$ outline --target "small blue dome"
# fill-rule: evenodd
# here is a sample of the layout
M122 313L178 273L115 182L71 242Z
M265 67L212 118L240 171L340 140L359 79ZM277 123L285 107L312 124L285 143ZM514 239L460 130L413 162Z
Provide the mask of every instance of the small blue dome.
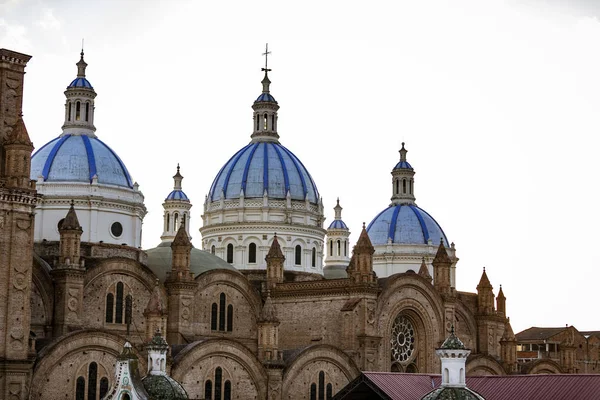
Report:
M256 100L256 102L272 102L277 103L277 102L273 96L269 93L262 93Z
M79 87L93 89L93 88L91 84L86 78L82 77L78 77L72 81L67 88L74 88Z
M178 189L171 191L165 200L172 200L189 201L189 199L185 193L181 190L176 190Z
M292 200L303 200L307 197L310 202L314 203L318 202L319 194L317 188L311 176L298 158L290 151L279 143L269 142L255 142L247 145L237 152L221 169L212 184L208 195L211 202L219 200L223 191L226 199L238 198L243 189L245 198L262 198L266 189L270 198L285 199L289 189Z
M36 180L41 176L47 181L82 182L90 183L95 175L100 183L133 188L133 182L125 166L117 154L99 139L82 135L74 135L66 134L52 140L42 147L32 157L30 178Z
M367 232L373 245L380 245L387 244L390 237L393 244L427 244L430 239L434 245L438 245L443 237L445 247L448 246L448 241L440 225L426 212L415 205L393 205L380 212L367 227Z
M341 220L335 220L329 225L328 229L348 229L347 225Z
M408 162L404 161L399 161L394 168L395 169L408 169L412 170L413 168Z

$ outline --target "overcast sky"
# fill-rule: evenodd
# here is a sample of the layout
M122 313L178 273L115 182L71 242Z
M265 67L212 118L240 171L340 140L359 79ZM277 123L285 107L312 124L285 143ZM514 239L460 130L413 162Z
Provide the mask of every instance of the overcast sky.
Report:
M368 223L391 202L391 170L398 160L400 144L405 140L410 164L415 168L417 204L434 216L458 250L457 289L474 292L484 266L496 292L502 283L515 333L531 326L574 326L580 330L600 330L597 310L600 269L597 253L599 224L598 167L600 88L600 6L594 1L529 0L525 1L304 1L300 2L220 1L85 1L0 0L0 46L32 55L26 74L24 109L25 122L36 149L60 134L64 116L64 89L75 76L81 41L85 37L87 76L97 92L95 123L98 137L117 152L144 193L148 213L144 221L143 248L157 246L162 230L162 202L172 188L176 164L181 163L184 190L192 200L192 236L199 248L202 203L218 170L237 150L249 142L252 129L252 102L261 92L264 43L270 46L271 91L280 104L279 129L281 143L296 154L311 173L324 200L328 225L331 221L337 196L355 241L363 221Z

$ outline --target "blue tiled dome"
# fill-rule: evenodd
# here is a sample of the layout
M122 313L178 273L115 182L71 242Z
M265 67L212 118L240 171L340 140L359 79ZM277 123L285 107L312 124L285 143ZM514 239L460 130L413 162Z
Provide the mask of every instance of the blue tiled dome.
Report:
M394 168L395 169L410 169L412 170L413 168L408 162L404 161L399 161Z
M448 241L440 225L426 212L415 205L393 205L380 212L367 227L367 231L373 245L379 245L386 244L390 237L395 244L427 244L430 239L434 245L439 244L441 238L443 238L445 246L448 246Z
M172 200L189 201L189 199L185 193L181 190L176 190L178 189L171 191L165 200Z
M99 139L82 135L67 135L57 137L45 145L32 156L30 178L36 180L42 175L45 181L84 182L90 183L95 174L99 183L133 188L132 180L125 166L116 153Z
M209 197L210 201L220 200L222 190L226 199L238 198L243 189L245 198L261 198L266 190L270 198L285 199L288 189L293 200L304 200L306 196L310 202L316 203L319 196L317 188L311 176L298 158L290 151L279 143L269 142L255 142L247 145L240 150L225 164L216 177L210 188Z
M347 225L341 220L333 220L331 224L329 225L328 229L348 229Z
M277 103L277 102L273 96L269 93L262 93L256 100L256 102L272 102Z
M79 87L93 89L93 88L90 82L84 77L78 77L72 81L69 85L68 88L74 88Z

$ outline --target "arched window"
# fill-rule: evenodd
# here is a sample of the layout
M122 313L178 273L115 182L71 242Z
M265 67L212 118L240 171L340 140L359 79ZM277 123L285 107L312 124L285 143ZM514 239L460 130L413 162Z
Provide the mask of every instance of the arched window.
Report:
M187 222L186 218L188 216L184 213L182 216L182 221L181 223L185 226Z
M211 254L212 254L214 255L216 251L216 249L215 245L212 245L211 250Z
M78 121L80 120L81 114L81 104L78 100L76 103L76 113L75 120Z
M312 267L316 267L316 248L313 247L312 249L311 260L311 265Z
M86 102L85 113L85 121L88 122L89 120L90 103L88 102Z
M465 383L464 378L465 380L465 375L464 368L460 368L460 383L463 384Z
M412 178L409 182L409 193L412 194L413 192L413 182Z
M218 311L218 307L217 303L213 303L212 305L211 312L211 330L217 330Z
M96 400L96 394L97 372L97 365L95 362L91 362L89 366L88 375L88 399L91 400Z
M310 387L310 400L317 400L317 387L315 383L312 383Z
M76 385L76 395L75 399L78 400L85 400L85 377L81 376L77 378Z
M256 116L255 114L256 124L256 129L257 131L260 130L260 118L258 114Z
M131 294L126 296L125 307L125 323L127 324L131 324L132 322L132 298Z
M403 194L406 194L406 179L403 179Z
M344 256L347 257L347 241L348 240L344 241Z
M224 293L220 293L219 314L219 330L221 331L225 331L225 325L226 321L225 319L226 315L225 310L226 312L226 297Z
M208 379L205 383L204 399L207 400L212 400L212 382L209 380Z
M231 382L228 380L226 380L224 386L224 393L223 400L231 400Z
M330 383L328 383L326 389L326 400L332 400L332 384Z
M442 383L448 383L449 381L449 370L446 368L444 368L443 373L443 379Z
M227 259L226 261L231 264L233 263L233 246L231 243L227 245Z
M341 254L341 241L339 240L337 240L337 256L340 256Z
M218 366L215 371L215 394L214 399L217 400L221 400L221 395L222 375L222 369Z
M395 182L396 186L395 184L395 190L396 194L399 194L399 180L396 180Z
M124 393L122 397L121 396L121 400L131 400L131 398L129 394L128 393Z
M264 117L264 123L263 130L267 130L268 116L265 112Z
M300 245L296 245L295 250L295 265L301 265L301 247Z
M107 394L109 387L109 383L108 378L104 377L100 380L100 399L105 398L103 397Z
M256 263L256 245L255 243L251 243L249 244L248 253L248 263Z
M233 324L233 304L232 306L231 304L227 306L227 330L228 332L232 332Z
M173 230L176 231L178 230L179 226L179 215L178 213L174 213Z
M165 231L168 231L170 228L170 215L168 212L166 215L166 222Z
M116 286L116 299L115 322L121 324L119 323L123 323L123 293L124 287L122 282L118 282Z
M274 113L271 117L271 129L274 130L275 130L275 117Z
M114 296L112 293L108 293L106 299L106 322L108 323L112 323L113 321L113 316L114 300Z
M318 393L318 400L325 400L324 395L325 397L325 376L323 371L321 371L319 372Z
M329 245L329 255L332 256L333 256L333 242L331 239L329 242L330 247Z
M68 107L68 121L71 121L72 117L72 104L73 103L69 102Z

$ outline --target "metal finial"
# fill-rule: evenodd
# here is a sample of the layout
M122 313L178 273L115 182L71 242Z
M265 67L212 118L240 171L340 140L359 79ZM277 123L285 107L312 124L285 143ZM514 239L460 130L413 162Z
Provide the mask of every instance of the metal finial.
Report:
M80 53L82 58L83 58L84 52L84 38L82 38L82 42L81 53Z
M268 72L272 70L268 68L268 55L272 53L268 50L268 43L266 43L265 50L265 52L261 54L264 56L265 56L265 67L260 70L263 71Z
M181 172L180 171L180 165L178 162L177 167L177 173Z

